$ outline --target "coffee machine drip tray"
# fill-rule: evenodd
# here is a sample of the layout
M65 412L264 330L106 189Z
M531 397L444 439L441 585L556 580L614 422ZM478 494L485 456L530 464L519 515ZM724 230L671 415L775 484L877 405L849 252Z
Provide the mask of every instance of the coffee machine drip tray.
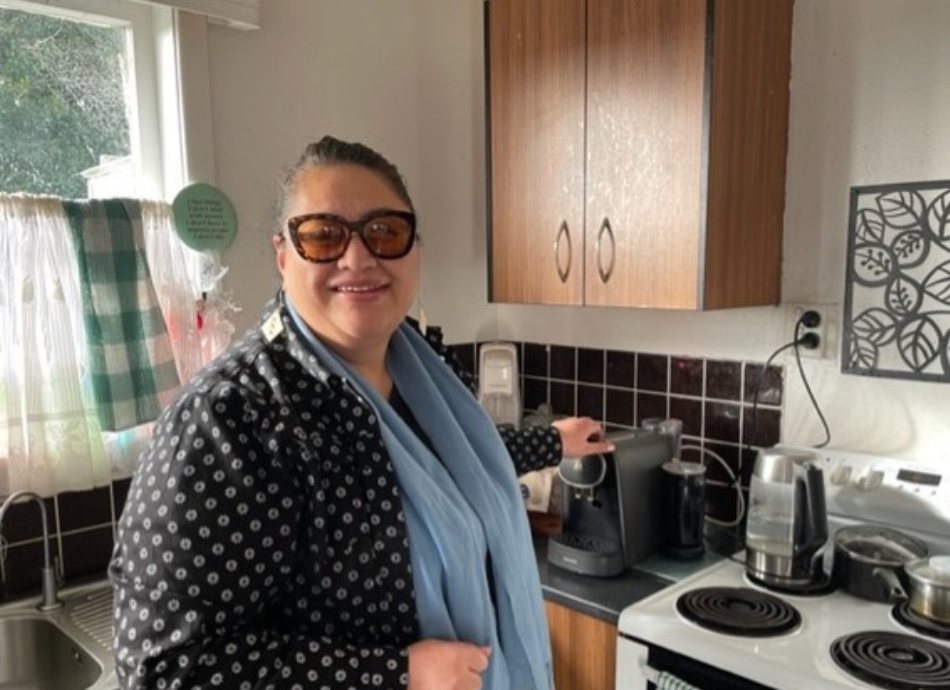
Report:
M593 535L571 532L554 535L548 540L548 562L579 574L601 577L610 577L620 574L625 568L625 559L620 542Z

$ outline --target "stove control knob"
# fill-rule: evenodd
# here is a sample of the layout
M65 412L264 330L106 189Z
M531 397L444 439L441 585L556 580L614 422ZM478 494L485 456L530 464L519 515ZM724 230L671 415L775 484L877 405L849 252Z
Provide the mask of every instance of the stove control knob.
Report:
M852 468L848 465L842 464L833 469L830 475L830 482L832 485L839 486L845 485L851 477L852 473Z
M873 470L868 473L866 481L866 490L876 490L882 486L884 477L884 472L880 470Z
M880 487L883 481L883 472L876 470L871 470L856 480L855 485L859 490L868 491L874 490Z

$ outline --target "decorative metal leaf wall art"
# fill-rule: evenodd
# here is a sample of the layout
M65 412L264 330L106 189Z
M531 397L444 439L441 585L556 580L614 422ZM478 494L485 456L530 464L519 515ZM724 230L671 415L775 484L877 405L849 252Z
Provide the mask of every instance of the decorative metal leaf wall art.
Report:
M950 180L851 187L848 257L842 343L842 372L848 374L943 382L950 382Z

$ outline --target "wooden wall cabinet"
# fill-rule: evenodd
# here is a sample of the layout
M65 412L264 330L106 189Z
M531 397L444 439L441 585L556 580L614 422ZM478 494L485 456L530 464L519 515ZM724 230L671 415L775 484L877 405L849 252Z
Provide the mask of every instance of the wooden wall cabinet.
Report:
M780 290L793 0L490 0L486 6L490 253L490 299L496 302L690 309L710 309L779 303Z
M617 628L603 621L550 601L545 601L553 655L555 687L559 690L613 690L615 686Z

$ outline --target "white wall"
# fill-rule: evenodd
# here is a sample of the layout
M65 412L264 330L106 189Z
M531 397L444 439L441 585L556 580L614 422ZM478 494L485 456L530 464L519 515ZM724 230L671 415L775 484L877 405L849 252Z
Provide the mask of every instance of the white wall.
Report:
M230 288L245 311L236 322L250 326L261 304L279 285L267 237L278 171L296 160L306 144L325 134L364 141L394 161L405 175L418 212L426 259L422 290L427 315L443 324L453 341L474 337L473 323L493 323L494 309L484 298L486 240L484 230L482 30L481 1L397 0L269 0L263 4L263 30L246 34L212 26L209 38L218 184L231 197L239 213L242 231L224 258L231 268ZM464 310L464 320L450 317Z
M489 305L486 301L482 0L269 0L263 4L263 30L244 34L214 26L209 37L217 183L234 200L241 222L241 233L224 258L231 268L228 284L245 311L236 320L250 326L262 301L278 287L266 233L276 171L294 160L306 142L325 133L366 141L393 159L403 170L420 213L426 260L422 294L429 320L444 327L450 342L499 337L641 351L763 361L787 339L788 308L773 307L705 313ZM795 16L783 303L838 304L843 302L849 189L852 185L950 178L950 40L950 4L944 0L797 0ZM946 385L842 376L836 350L831 359L806 361L806 372L833 430L832 446L937 462L950 463L950 390ZM779 362L788 366L784 441L809 445L822 439L821 428L789 359Z

